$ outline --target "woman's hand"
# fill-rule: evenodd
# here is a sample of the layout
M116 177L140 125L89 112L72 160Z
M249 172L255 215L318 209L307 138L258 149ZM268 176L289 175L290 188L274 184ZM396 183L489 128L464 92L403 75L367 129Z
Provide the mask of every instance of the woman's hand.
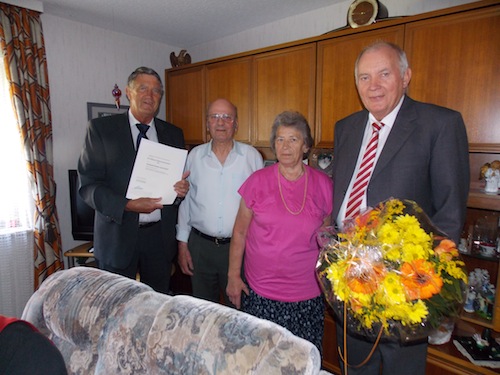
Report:
M228 277L228 284L226 290L228 296L230 301L234 304L237 309L240 309L241 305L241 296L242 290L247 296L249 293L248 287L239 276L237 277Z

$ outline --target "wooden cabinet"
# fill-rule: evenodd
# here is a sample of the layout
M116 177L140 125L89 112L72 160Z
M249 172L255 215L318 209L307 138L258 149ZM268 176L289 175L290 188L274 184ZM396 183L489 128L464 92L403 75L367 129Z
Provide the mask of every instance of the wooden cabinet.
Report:
M471 190L468 202L468 212L465 230L469 228L480 215L489 214L497 217L500 210L500 196L483 194L478 178L480 165L500 158L500 85L497 74L500 57L500 7L497 2L496 6L462 12L406 23L404 45L413 73L408 95L417 100L433 103L457 110L462 114L466 125L470 147L471 181ZM498 260L483 259L479 256L463 255L469 272L477 268L488 269L492 282L497 286L496 311L500 310L500 293L498 281ZM500 313L495 312L491 321L479 318L476 314L462 314L464 320L500 331Z
M315 111L316 43L310 43L296 47L286 48L270 52L226 61L216 62L185 69L167 70L166 76L167 88L167 116L168 120L183 128L186 144L198 144L207 140L205 121L206 107L212 100L222 97L229 99L238 107L239 126L235 139L262 147L269 147L269 141L272 124L276 115L285 110L291 109L304 113L313 128Z
M481 218L488 218L494 228L497 228L500 218L500 195L486 194L483 190L485 182L478 180L480 167L485 163L495 160L500 160L500 144L497 144L497 153L473 152L470 153L471 176L471 188L467 205L467 217L464 226L464 234L472 234L474 224ZM493 314L491 319L485 319L474 313L469 313L463 312L461 319L470 322L475 323L483 327L492 328L495 332L500 332L500 279L499 264L500 258L496 257L484 257L472 249L470 254L464 254L463 256L468 272L472 271L476 268L484 269L488 271L491 283L496 286L496 294L493 309ZM495 237L500 234L492 234Z
M167 120L183 129L186 144L201 144L206 140L204 128L205 110L205 85L204 72L205 68L202 66L197 66L192 68L170 71L166 74L166 104Z
M389 19L358 29L346 28L317 37L216 59L166 71L167 119L185 130L186 143L197 144L207 140L204 119L207 102L219 97L226 97L238 106L240 123L237 139L268 150L270 130L276 114L288 109L300 111L307 117L312 128L316 147L332 148L335 122L362 108L357 94L354 77L354 63L360 49L374 41L382 39L401 45L406 52L413 73L408 92L416 100L433 103L454 109L462 113L467 128L471 165L471 189L466 227L484 212L500 213L500 196L489 196L483 193L478 179L479 167L486 162L500 159L500 85L497 72L500 59L500 0L485 0L419 15ZM430 346L427 367L427 374L490 374L498 372L473 365L451 345L445 346ZM493 320L485 321L465 314L459 324L478 332L484 327L489 327L500 333L500 288L498 263L476 257L464 257L468 268L483 267L488 268L498 287ZM334 319L328 314L325 319L324 366L331 371L339 373Z
M252 104L252 74L252 56L242 58L210 64L206 66L206 107L209 103L218 98L225 98L230 100L238 109L238 129L234 139L251 144Z
M322 363L323 367L327 369L327 370L336 374L340 374L341 372L339 363L338 352L338 345L336 337L336 326L334 318L333 312L329 306L325 311L324 330L323 344Z
M187 143L197 144L207 140L204 121L206 105L216 97L227 97L239 107L240 126L236 138L259 147L269 147L268 140L273 119L281 111L289 109L300 111L307 117L312 128L316 147L325 148L333 147L334 122L362 108L355 86L353 70L356 57L363 47L377 40L384 40L400 44L407 53L413 75L408 91L414 99L444 106L461 111L466 124L471 150L483 152L500 143L499 121L500 115L500 85L495 83L500 51L498 39L500 32L500 6L498 1L489 0L416 16L383 21L364 28L342 30L319 37L218 59L166 71L166 83L167 118L184 129Z
M349 35L318 42L317 87L317 113L315 131L315 142L317 147L328 148L333 147L334 126L337 121L363 108L357 92L354 75L354 65L359 52L367 45L378 40L383 40L402 45L404 38L404 25L397 26Z
M457 110L462 113L467 129L469 141L473 146L484 145L496 143L500 145L500 84L498 76L498 69L500 58L500 6L491 7L408 23L405 27L405 40L404 45L413 73L408 93L414 99L437 104Z
M253 114L254 112L253 134L252 138L254 146L269 147L269 142L272 124L276 116L286 110L294 110L303 114L308 120L312 128L314 123L315 99L315 87L316 43L310 43L303 45L260 54L255 57L254 67Z

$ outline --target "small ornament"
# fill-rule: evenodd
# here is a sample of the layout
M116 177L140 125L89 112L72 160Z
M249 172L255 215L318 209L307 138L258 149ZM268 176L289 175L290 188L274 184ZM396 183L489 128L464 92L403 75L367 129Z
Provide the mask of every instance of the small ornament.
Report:
M468 290L466 296L465 302L463 308L466 312L470 313L474 313L475 312L474 301L476 300L477 294L474 286L470 285Z
M172 67L177 67L190 64L191 62L191 57L187 51L183 49L183 51L182 49L177 57L174 52L171 52L170 57L170 59Z
M122 94L121 90L120 89L116 83L114 86L114 89L112 90L112 94L115 99L116 108L119 109L120 107L120 98Z
M485 184L484 189L485 193L490 194L497 194L500 187L500 160L496 160L490 163L485 163L480 169L480 173L479 180L485 180Z

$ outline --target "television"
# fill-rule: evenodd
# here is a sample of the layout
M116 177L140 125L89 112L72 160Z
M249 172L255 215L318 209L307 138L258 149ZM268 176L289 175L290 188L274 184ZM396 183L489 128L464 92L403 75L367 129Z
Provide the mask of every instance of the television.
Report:
M79 186L78 170L68 169L70 199L71 221L72 236L74 240L85 241L93 241L94 221L94 209L85 203L78 192Z

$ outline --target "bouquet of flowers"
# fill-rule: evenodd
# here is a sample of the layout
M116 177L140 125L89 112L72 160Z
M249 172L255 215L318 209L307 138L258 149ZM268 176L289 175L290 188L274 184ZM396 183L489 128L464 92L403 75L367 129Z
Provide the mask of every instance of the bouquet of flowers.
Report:
M322 248L316 270L321 286L338 319L345 320L348 331L373 339L379 335L404 342L425 338L431 330L436 328L446 319L458 316L464 300L467 277L455 243L438 230L415 202L406 200L390 199L370 209L345 224L343 232L323 231L318 234L318 240Z

